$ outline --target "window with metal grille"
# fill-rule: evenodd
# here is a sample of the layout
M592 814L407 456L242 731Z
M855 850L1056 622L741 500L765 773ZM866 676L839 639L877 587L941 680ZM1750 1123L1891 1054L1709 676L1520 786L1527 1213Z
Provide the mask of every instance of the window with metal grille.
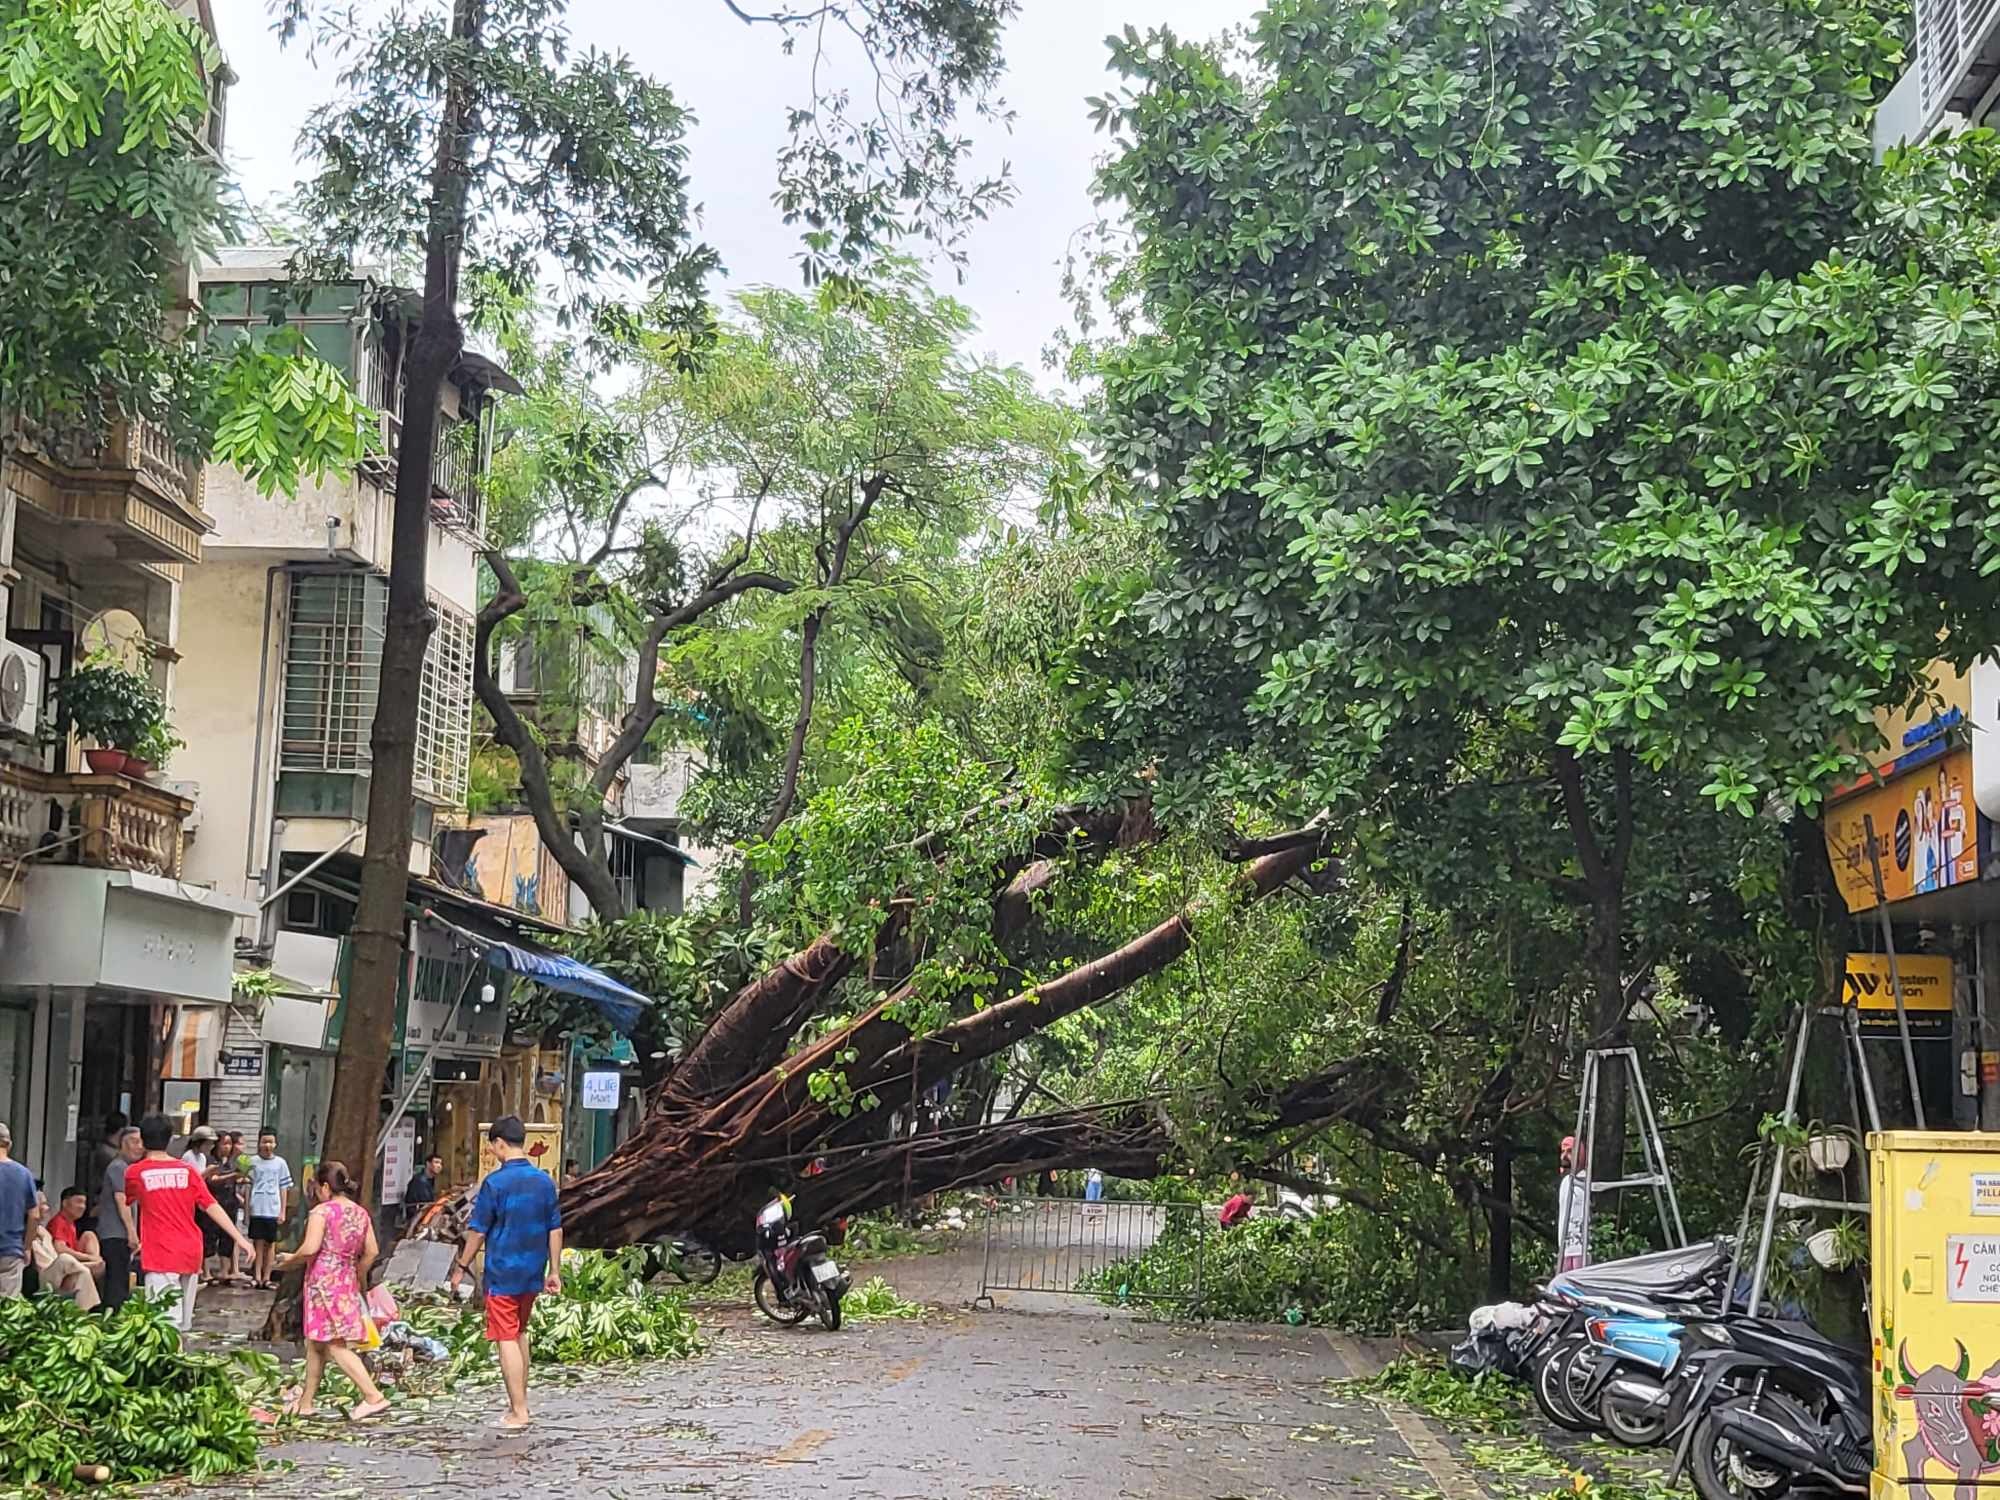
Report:
M295 573L291 585L291 610L287 626L279 767L284 771L366 773L386 626L388 580L380 575L352 573ZM433 597L438 621L428 643L420 682L414 792L426 800L454 804L464 801L471 743L471 665L474 626L470 617Z
M432 596L437 623L428 643L420 687L415 785L416 794L447 804L462 804L466 791L472 732L472 657L474 634L473 619Z
M627 911L636 910L639 906L639 874L641 865L640 850L635 840L610 834L606 849L607 865Z
M382 647L386 629L387 579L364 573L303 573L292 575L285 647L280 763L283 770L365 772L369 761L369 735L375 710Z

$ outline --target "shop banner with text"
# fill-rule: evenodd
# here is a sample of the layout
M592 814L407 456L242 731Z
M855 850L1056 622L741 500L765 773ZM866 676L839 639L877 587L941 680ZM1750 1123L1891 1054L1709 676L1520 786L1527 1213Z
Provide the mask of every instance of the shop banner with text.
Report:
M1953 966L1950 959L1927 955L1898 955L1897 971L1903 989L1905 1009L1913 1037L1950 1036L1953 1005ZM1846 960L1843 1001L1857 1007L1859 1027L1865 1034L1894 1033L1898 1026L1888 958L1881 954L1849 953Z
M1890 903L1978 879L1977 815L1973 800L1971 751L1960 747L1880 786L1871 786L1827 806L1822 820L1832 867L1845 904L1853 912L1872 910L1877 903L1874 868L1868 852L1866 821L1872 819L1884 896Z

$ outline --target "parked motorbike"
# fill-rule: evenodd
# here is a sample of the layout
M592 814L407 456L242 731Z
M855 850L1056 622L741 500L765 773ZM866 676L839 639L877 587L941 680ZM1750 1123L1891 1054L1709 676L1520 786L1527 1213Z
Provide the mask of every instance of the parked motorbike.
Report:
M1531 1391L1544 1416L1558 1425L1579 1433L1612 1429L1603 1414L1604 1394L1621 1374L1622 1358L1603 1358L1603 1341L1592 1341L1592 1320L1633 1319L1643 1322L1676 1322L1719 1315L1727 1304L1728 1241L1718 1239L1688 1247L1624 1259L1562 1274L1551 1280L1538 1307L1539 1324L1525 1358ZM1661 1434L1650 1434L1656 1417L1649 1400L1635 1410L1622 1403L1615 1419L1625 1431L1615 1434L1623 1441L1654 1443Z
M763 1314L783 1326L795 1326L816 1314L828 1332L841 1327L841 1300L852 1284L831 1256L825 1234L800 1234L791 1221L789 1200L781 1194L759 1213L756 1224L758 1266L753 1277L753 1298Z
M669 1274L684 1284L703 1286L713 1283L719 1275L723 1258L720 1252L691 1236L663 1236L645 1244L646 1258L645 1279L650 1280L661 1273Z
M1805 1323L1738 1316L1724 1321L1691 1323L1683 1332L1682 1370L1670 1389L1666 1426L1678 1445L1673 1478L1685 1469L1702 1500L1740 1500L1744 1496L1776 1497L1801 1481L1855 1495L1866 1493L1872 1460L1870 1392L1871 1355L1833 1343Z
M1666 1437L1670 1381L1680 1362L1683 1323L1667 1317L1604 1316L1587 1319L1585 1327L1592 1357L1580 1380L1566 1372L1564 1387L1580 1409L1597 1414L1600 1426L1613 1440L1630 1447L1653 1447Z

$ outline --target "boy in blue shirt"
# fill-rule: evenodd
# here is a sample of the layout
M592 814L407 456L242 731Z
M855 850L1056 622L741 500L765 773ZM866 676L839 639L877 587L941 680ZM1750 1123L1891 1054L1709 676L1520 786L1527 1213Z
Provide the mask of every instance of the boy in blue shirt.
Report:
M495 1345L510 1409L498 1424L509 1431L525 1428L531 1419L526 1398L530 1355L529 1324L537 1294L560 1295L562 1229L555 1182L527 1159L525 1123L511 1114L493 1122L487 1133L502 1160L479 1187L463 1246L451 1269L450 1284L455 1292L473 1257L485 1248L486 1338Z

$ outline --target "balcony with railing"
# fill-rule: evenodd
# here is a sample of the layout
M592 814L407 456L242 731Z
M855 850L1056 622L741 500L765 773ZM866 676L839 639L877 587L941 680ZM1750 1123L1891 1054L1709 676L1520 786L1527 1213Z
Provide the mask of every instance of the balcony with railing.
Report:
M102 443L30 430L17 422L15 447L6 478L27 503L62 525L79 545L73 551L144 562L174 564L200 561L201 539L213 526L201 507L203 468L199 461L177 452L162 428L133 418L115 421Z
M432 515L438 524L477 537L481 521L477 455L466 435L461 436L455 424L443 424L440 429L432 466Z
M166 789L122 775L91 773L51 773L30 765L0 764L0 911L18 911L28 871L43 865L69 865L178 878L182 874L187 824L195 810L195 803Z

